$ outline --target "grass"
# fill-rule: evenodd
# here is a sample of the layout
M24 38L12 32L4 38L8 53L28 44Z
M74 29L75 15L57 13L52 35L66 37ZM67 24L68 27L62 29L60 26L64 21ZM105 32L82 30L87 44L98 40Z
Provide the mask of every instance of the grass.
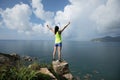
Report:
M36 68L35 68L36 66L38 70L38 66L41 65L37 63L33 63L34 66L33 66L35 69L29 68L27 66L23 65L20 63L19 62L18 66L16 66L4 65L0 67L0 80L51 80L51 77L49 75L43 74L39 72L39 74L36 70ZM42 66L44 67L48 65L47 64L43 64L39 67L43 67Z
M9 64L4 64L4 65L0 67L0 80L53 80L50 76L39 72L37 72L41 69L39 68L44 68L44 67L48 68L51 73L58 79L56 80L68 80L59 75L55 73L52 67L52 64L44 63L40 63L36 61L37 62L30 63L31 65L29 68L28 65L24 64L27 62L20 61L16 64L18 65L13 66L7 65Z

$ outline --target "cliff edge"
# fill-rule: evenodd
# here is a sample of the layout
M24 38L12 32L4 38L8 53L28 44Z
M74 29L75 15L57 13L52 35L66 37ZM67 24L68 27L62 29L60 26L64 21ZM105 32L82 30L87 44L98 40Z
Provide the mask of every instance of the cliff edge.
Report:
M18 55L16 53L8 54L0 53L0 75L1 73L0 78L0 80L4 80L2 79L7 80L7 79L11 80L15 80L19 78L21 80L25 79L26 80L34 80L32 79L37 80L76 80L73 76L70 71L68 62L64 61L59 62L58 60L56 61L52 61L52 62L51 66L50 64L45 65L47 66L42 66L41 63L32 63L29 65L25 67L25 65L21 65L21 60L22 58ZM22 62L23 64L23 59ZM42 64L44 64L43 62ZM26 59L25 60L26 62ZM13 74L15 75L12 75ZM10 76L7 76L8 75Z

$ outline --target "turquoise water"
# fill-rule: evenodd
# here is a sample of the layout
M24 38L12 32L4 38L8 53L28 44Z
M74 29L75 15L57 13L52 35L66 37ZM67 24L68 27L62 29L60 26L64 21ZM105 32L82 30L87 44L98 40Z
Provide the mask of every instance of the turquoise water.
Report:
M89 42L71 41L63 41L62 55L63 59L65 59L69 64L70 69L72 73L76 76L80 77L83 80L85 75L88 74L92 77L91 78L90 80L120 80L120 76L119 78L120 72L120 42ZM53 47L54 43L54 41L45 41L35 40L31 41L25 40L18 40L20 41L14 40L1 40L0 43L0 52L7 53L12 53L14 52L21 55L21 56L25 55L34 56L32 57L37 57L41 60L40 61L51 63Z

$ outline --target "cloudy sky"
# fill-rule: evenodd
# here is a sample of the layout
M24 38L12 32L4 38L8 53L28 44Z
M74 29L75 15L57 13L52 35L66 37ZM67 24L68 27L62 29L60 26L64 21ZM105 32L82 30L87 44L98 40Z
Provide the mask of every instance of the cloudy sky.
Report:
M71 23L67 29L62 33L64 41L65 40L76 40L78 41L89 40L93 38L101 37L106 36L119 36L120 34L120 0L0 0L0 38L1 40L5 39L9 39L26 40L49 40L54 39L54 36L46 27L47 24L51 26L53 29L55 25L61 26L59 27L62 28L70 21Z

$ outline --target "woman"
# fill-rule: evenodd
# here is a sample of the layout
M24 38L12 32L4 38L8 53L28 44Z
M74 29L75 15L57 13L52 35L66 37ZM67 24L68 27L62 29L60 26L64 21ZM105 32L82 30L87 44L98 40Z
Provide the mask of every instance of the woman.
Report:
M49 25L47 25L48 29L49 29L54 33L55 37L55 44L53 54L53 60L55 60L56 50L58 50L58 59L61 63L61 55L62 43L62 39L61 35L64 30L70 23L69 21L67 25L62 28L64 29L59 30L59 27L57 26L56 25L54 29L53 30L50 26L49 28Z

